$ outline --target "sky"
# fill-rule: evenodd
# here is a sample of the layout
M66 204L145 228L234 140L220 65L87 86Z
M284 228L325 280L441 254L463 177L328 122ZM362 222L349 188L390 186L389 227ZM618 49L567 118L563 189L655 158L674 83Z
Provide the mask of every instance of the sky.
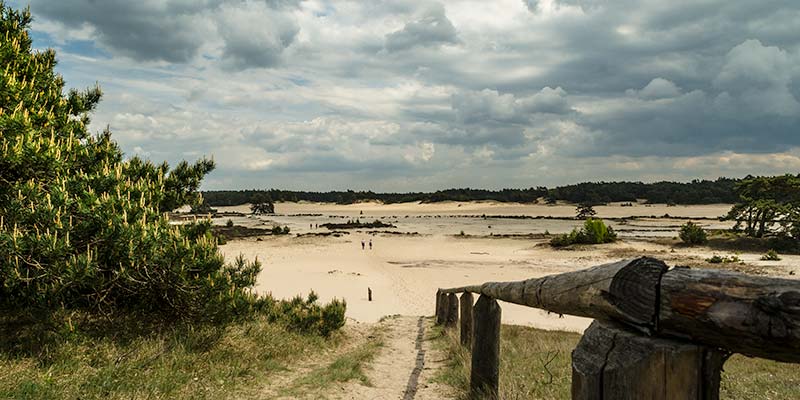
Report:
M602 180L679 181L800 172L800 0L450 0L443 2L412 0L331 1L313 0L13 0L6 2L15 8L30 5L33 15L32 34L35 48L56 48L60 72L70 87L83 88L99 84L105 93L90 126L95 133L109 126L126 155L172 163L212 156L218 168L205 179L203 189L275 188L301 190L429 191L453 187L520 188Z

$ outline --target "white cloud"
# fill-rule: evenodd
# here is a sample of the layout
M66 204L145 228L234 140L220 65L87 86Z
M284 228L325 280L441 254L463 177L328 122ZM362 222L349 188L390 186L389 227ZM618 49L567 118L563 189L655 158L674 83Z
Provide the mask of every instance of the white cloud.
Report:
M400 1L186 0L142 1L32 0L36 47L58 46L59 67L70 88L101 84L106 95L92 120L95 132L109 124L126 153L175 162L184 157L214 156L219 165L207 184L232 188L257 186L410 190L437 189L446 186L526 186L596 179L675 179L769 171L784 172L795 169L793 149L800 146L800 85L800 36L795 35L800 7L795 0L768 0L764 2L623 0L613 2L592 0Z

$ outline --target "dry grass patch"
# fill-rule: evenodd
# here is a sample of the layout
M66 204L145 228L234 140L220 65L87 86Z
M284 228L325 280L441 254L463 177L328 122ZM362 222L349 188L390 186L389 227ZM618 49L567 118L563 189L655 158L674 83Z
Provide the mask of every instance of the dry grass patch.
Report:
M294 360L336 345L342 341L338 334L329 339L314 335L299 334L288 331L281 325L267 322L265 318L258 318L252 321L239 323L225 327L175 328L148 335L124 338L112 334L102 337L74 334L61 340L50 343L47 354L29 354L5 350L0 352L0 398L27 399L143 399L148 398L193 399L217 399L257 397L257 389L270 379L270 372L284 369Z
M566 332L541 330L529 327L502 325L501 333L500 398L513 400L522 399L569 399L571 395L571 353L582 335ZM779 400L800 399L800 365L734 355L725 363L720 394L722 399L751 400ZM454 387L458 399L466 399L469 387L470 353L460 345L457 330L444 331L438 327L430 334L447 355L446 368L439 373L436 380Z
M500 399L561 399L570 397L571 367L571 353L580 338L579 334L554 331L548 331L512 325L503 325L501 331ZM467 399L469 385L470 353L460 345L457 330L443 331L438 327L431 335L440 337L437 342L448 356L447 367L438 374L437 380L453 387L456 391L458 399Z

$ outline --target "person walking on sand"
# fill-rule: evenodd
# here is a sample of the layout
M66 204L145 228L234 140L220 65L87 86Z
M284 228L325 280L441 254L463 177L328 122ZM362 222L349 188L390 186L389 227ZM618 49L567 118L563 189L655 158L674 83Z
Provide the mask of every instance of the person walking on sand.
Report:
M370 238L369 243L369 249L372 250L373 244L372 245L372 241Z
M366 249L365 248L365 242L362 238L361 242L362 250Z

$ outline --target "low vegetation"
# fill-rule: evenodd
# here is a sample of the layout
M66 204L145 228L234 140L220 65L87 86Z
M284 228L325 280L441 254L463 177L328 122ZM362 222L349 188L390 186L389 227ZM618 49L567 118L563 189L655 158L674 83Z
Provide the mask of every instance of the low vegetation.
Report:
M742 260L736 255L724 256L720 256L715 254L711 257L706 259L705 261L712 264L717 264L738 263L742 263Z
M0 338L0 399L143 399L150 398L197 399L260 398L258 390L269 383L273 373L283 370L299 359L338 345L343 339L338 335L327 339L319 335L300 333L286 328L283 324L271 322L265 315L235 324L202 326L179 324L168 327L153 325L138 319L118 320L112 325L99 324L95 330L83 325L70 332L66 326L60 327L62 331L42 334L52 340L20 343L4 333Z
M568 234L564 234L553 237L549 243L554 247L563 247L575 244L597 244L610 243L616 241L617 236L613 229L605 224L601 219L588 218L581 229L576 228Z
M358 219L354 220L349 220L344 223L327 223L319 225L320 227L324 227L330 230L349 229L374 228L395 228L395 225L389 224L376 219L372 222L362 222Z
M580 339L580 335L575 333L541 330L528 327L503 325L501 329L500 390L499 397L503 399L569 399L571 391L571 353ZM722 399L740 399L763 400L800 398L800 378L795 365L734 355L725 363L720 392ZM439 373L437 380L453 387L460 399L468 399L470 363L470 352L459 343L457 330L442 331L438 329L434 334L437 345L443 349L447 356L446 368Z
M287 225L282 227L280 226L276 226L272 228L271 233L274 235L287 235L290 233L290 229Z
M324 392L329 390L333 385L355 380L366 386L372 386L373 384L366 375L365 370L366 365L374 359L383 345L384 331L380 328L375 328L366 340L353 349L337 357L331 362L315 369L291 383L289 387L282 391L282 395L294 398L311 398L315 399L324 398Z
M708 242L708 238L705 229L698 225L690 221L685 224L681 226L679 236L683 243L691 246L696 245L703 245Z
M778 253L774 250L770 249L763 255L759 258L763 261L779 261L782 259L781 258Z

